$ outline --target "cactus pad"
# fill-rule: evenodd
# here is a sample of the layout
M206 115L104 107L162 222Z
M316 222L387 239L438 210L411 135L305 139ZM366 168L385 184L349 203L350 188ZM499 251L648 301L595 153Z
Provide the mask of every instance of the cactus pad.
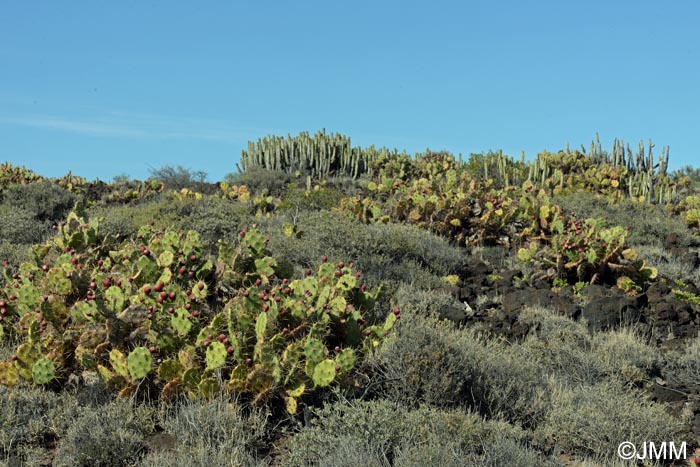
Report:
M39 358L34 364L32 368L32 377L33 381L37 384L45 384L49 382L55 378L55 368L54 364L50 359L44 358Z
M316 365L314 369L312 378L315 386L318 387L326 387L330 385L336 377L335 362L329 359L326 359Z
M354 350L349 348L343 350L336 356L335 360L336 364L340 367L342 371L348 371L350 370L355 366L356 358Z
M144 378L151 370L153 361L150 353L148 349L144 347L136 347L129 355L127 361L129 374L133 380Z
M110 350L109 356L111 365L115 372L120 375L125 377L129 377L129 373L128 362L126 357L121 351L117 349Z
M10 362L0 362L0 384L7 386L13 386L18 384L19 380L19 375L14 365Z
M213 342L208 346L206 353L206 357L207 369L210 370L216 369L222 367L225 363L227 355L226 348L221 342Z

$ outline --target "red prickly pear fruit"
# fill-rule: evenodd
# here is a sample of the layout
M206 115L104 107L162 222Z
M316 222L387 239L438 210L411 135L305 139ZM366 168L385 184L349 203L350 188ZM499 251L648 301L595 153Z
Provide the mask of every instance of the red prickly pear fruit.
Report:
M197 318L199 316L199 312L196 310L192 312L192 317Z
M305 271L305 275L308 276L310 276L312 272L311 269L306 269Z
M261 281L260 279L256 279L255 284L256 286L260 286L262 282Z
M163 291L163 292L160 293L159 296L162 300L164 300L168 297L168 293Z
M246 290L245 289L242 293L242 294L244 297L248 297L249 296L249 292Z
M321 259L322 262L325 263L326 263L328 259L327 256L324 255Z
M367 329L364 334L366 335L364 336L369 336L371 335L371 331L368 329Z
M342 272L340 270L336 270L338 271L335 271L335 277L340 277L342 276Z
M245 359L245 364L247 365L251 365L252 363L252 359L248 358Z
M174 300L176 297L176 293L174 292L170 292L168 295L168 296L170 300Z
M228 348L227 346L226 352L227 350L227 354L231 355L234 351L233 347L229 346Z
M342 269L344 267L344 263L342 262L338 262L337 267L339 268L337 269Z
M199 291L203 290L204 286L205 285L201 283L199 284L198 285L198 290L201 290Z
M192 254L194 255L190 255L189 259L191 262L195 262L197 259L196 255Z
M334 349L335 353L339 353L341 350L342 349L338 346L334 346L336 347Z
M354 262L350 262L348 265L349 268L353 268L354 266Z
M393 313L396 315L399 315L400 313L400 308L399 306L395 306L393 309Z
M191 309L192 305L190 303L186 303L184 306L185 310L189 311Z
M335 365L335 371L338 372L341 370L341 366L339 365Z
M214 338L215 337L211 334L210 333L207 337L209 340L213 340Z
M152 347L149 347L149 351L152 355L153 354L156 352L156 348L154 346L150 346Z
M226 338L227 337L223 334L220 334L218 337L218 341L223 343L223 342Z
M241 239L245 237L246 233L244 231L240 231L242 232L239 232L239 236Z
M111 280L109 279L105 279L103 282L103 286L106 287L110 287L111 285Z

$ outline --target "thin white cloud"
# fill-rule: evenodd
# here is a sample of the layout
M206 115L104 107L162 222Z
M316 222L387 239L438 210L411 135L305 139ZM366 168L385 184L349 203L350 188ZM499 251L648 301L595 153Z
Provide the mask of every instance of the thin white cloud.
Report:
M0 117L0 123L36 128L61 131L93 136L132 138L163 139L187 139L239 143L262 136L260 132L253 129L241 129L228 122L210 119L180 118L163 116L120 112L111 112L107 117L80 119L41 115Z

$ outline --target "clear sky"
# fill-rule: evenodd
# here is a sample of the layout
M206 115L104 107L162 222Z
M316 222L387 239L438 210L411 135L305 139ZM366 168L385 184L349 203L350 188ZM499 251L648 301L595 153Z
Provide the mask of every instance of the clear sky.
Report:
M671 145L671 166L700 165L700 0L479 1L351 1L123 1L115 2L6 0L0 6L0 160L24 165L46 176L61 176L71 169L74 174L110 181L117 173L145 179L151 166L178 165L208 172L212 182L233 171L246 142L266 135L325 129L352 137L353 144L387 146L413 152L442 149L465 154L501 149L510 154L532 156L538 152L589 143L597 131L607 149L615 136L634 143L651 138L658 146Z

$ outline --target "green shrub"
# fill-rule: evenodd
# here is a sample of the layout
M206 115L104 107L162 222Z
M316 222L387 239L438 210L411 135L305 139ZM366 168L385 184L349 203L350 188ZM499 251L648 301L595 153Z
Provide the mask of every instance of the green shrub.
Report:
M442 457L447 457L452 449L465 454L480 454L484 445L502 438L509 438L520 443L524 438L524 432L503 422L486 421L474 413L455 411L445 411L424 407L413 410L399 404L379 400L368 402L347 401L330 405L315 412L316 418L289 441L287 453L280 459L279 465L285 467L371 465L369 466L411 465L419 460L426 461L414 450L418 446L429 446L428 452L439 452Z
M30 244L40 242L46 235L49 231L48 224L38 220L30 212L17 207L5 205L0 205L0 219L2 219L2 224L0 227L0 243L7 242L14 244Z
M18 388L7 388L0 385L0 458L6 461L11 465L22 465L31 451L45 445L47 440L54 439L56 434L52 429L51 412L55 411L62 403L61 397L54 393L37 388L24 387Z
M630 227L626 241L630 246L643 245L662 245L665 238L672 233L677 234L682 245L690 245L694 243L692 233L684 223L675 220L668 216L663 206L653 205L646 203L639 203L627 200L619 204L611 204L603 197L590 193L579 192L570 195L554 197L552 202L560 205L565 212L575 212L579 219L594 217L608 218L615 225Z
M593 350L595 354L605 365L610 376L620 378L624 381L631 383L638 383L647 378L662 366L662 358L657 348L649 344L639 332L632 328L624 328L622 329L596 334L593 339Z
M542 368L520 347L480 336L467 329L460 329L431 317L422 316L402 311L402 320L397 329L396 339L387 343L378 356L378 363L383 370L385 394L388 398L410 404L425 402L439 406L461 405L474 407L482 413L492 416L503 416L508 420L529 425L536 425L547 409L549 402L546 389L546 376Z
M137 406L129 400L119 399L98 409L83 411L69 427L57 446L53 465L57 467L98 467L133 466L138 457L141 444L145 437L154 430L155 426L152 412L143 406Z
M285 172L270 170L255 166L252 166L242 173L233 174L229 174L225 177L227 182L231 184L241 186L246 186L250 192L258 196L267 195L279 198L283 196L287 189L287 185L295 180L300 180Z
M367 285L371 287L384 283L386 291L394 291L401 283L410 283L416 289L430 289L444 285L440 277L456 273L464 258L463 250L450 246L446 240L416 227L398 224L382 225L367 225L327 211L301 213L297 216L290 215L268 222L262 227L270 237L269 249L299 267L309 267L319 264L322 256L327 255L330 262L352 259L363 275ZM298 236L289 237L283 233L282 223L296 221Z
M197 192L205 194L215 194L218 190L218 185L206 183L207 173L203 171L196 171L179 165L175 167L167 165L156 169L150 167L149 171L152 178L163 183L167 189L178 191L184 188Z
M42 181L24 185L12 185L2 192L2 204L14 207L26 212L39 221L51 221L56 222L64 219L67 214L74 206L77 199L75 195L69 191L49 181Z
M605 456L612 460L617 459L617 447L623 441L628 441L640 446L643 442L656 441L673 441L679 433L681 422L670 415L662 404L653 403L641 392L613 382L606 382L594 386L584 385L555 385L551 387L553 404L543 424L538 428L536 435L543 443L555 444L565 452L588 456Z
M670 381L677 383L688 385L696 385L700 374L700 338L696 338L689 341L682 351L669 352L666 356L667 361L663 370L663 376Z
M255 217L250 213L251 205L214 197L206 197L194 202L188 215L182 219L180 227L184 230L194 230L200 232L204 243L213 248L219 239L233 241L244 226L255 224Z
M293 212L304 211L330 210L340 205L341 200L344 196L343 193L335 189L326 187L318 187L309 191L305 189L301 189L297 188L288 190L279 206L279 210L288 210Z
M164 467L176 465L184 465L196 467L223 466L263 466L268 464L265 460L257 460L257 451L263 449L267 426L266 415L262 412L255 410L246 415L237 401L232 402L222 397L218 397L210 401L183 401L176 405L164 419L162 425L165 433L175 438L176 442L173 450L161 451L150 451L138 465L142 467Z
M554 311L543 307L527 307L519 314L519 321L535 331L522 343L522 348L531 359L537 362L550 375L559 380L575 383L581 383L592 384L599 381L606 376L606 368L602 361L595 356L592 351L592 339L585 325L558 314Z
M641 257L646 259L648 263L654 265L657 269L660 276L665 277L673 281L682 280L691 282L700 285L700 270L695 267L693 259L685 255L679 256L670 250L658 245L640 245L635 248Z
M6 241L0 241L0 265L3 261L7 261L8 265L13 266L17 266L31 257L31 250L29 244L17 244ZM0 271L2 270L2 266L0 266Z

